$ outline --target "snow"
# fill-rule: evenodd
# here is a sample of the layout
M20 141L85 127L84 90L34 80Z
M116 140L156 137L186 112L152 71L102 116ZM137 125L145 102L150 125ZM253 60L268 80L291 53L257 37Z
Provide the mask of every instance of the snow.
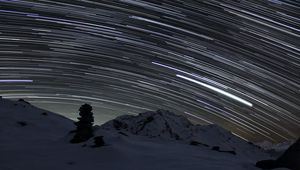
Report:
M95 136L103 136L106 146L94 148L90 147L93 143L93 138L84 143L76 144L70 144L69 141L73 135L68 133L75 128L72 121L62 116L35 107L24 102L16 102L3 99L0 98L0 170L51 170L55 169L60 170L80 170L85 169L92 170L96 169L113 170L117 170L121 169L126 170L192 170L258 170L254 165L257 160L265 159L269 159L268 155L258 148L235 136L220 127L214 125L206 126L199 126L193 125L183 117L161 110L159 114L152 112L143 113L138 116L123 116L115 119L122 123L116 124L124 126L115 126L113 120L108 122L102 126L95 127ZM219 146L221 151L234 150L236 154L211 150L215 146ZM190 145L191 139L200 143L198 146ZM154 116L150 122L149 116ZM25 122L25 125L19 122ZM127 128L124 127L126 122Z
M70 129L75 128L72 121L64 117L57 114L51 113L45 110L37 108L27 103L18 101L16 102L3 99L0 98L0 131L1 135L0 142L4 142L4 141L17 143L22 142L30 142L36 140L53 140L57 138L61 137L67 133Z
M260 148L250 144L234 135L230 132L216 125L208 125L204 126L196 125L191 124L186 118L181 115L174 115L173 113L163 110L159 110L156 112L148 112L142 113L137 116L127 115L121 116L113 120L108 122L102 126L102 129L112 131L122 132L124 134L128 134L141 136L145 136L151 138L157 138L161 140L172 140L179 141L182 143L188 144L192 141L195 141L199 143L199 145L205 146L211 148L215 146L219 147L221 151L233 151L242 156L245 156L257 158L258 155L264 156Z
M290 141L286 141L279 143L275 143L275 144L268 141L264 141L257 143L254 144L257 145L264 149L265 150L273 150L277 152L283 152L289 148L295 141L293 140L288 140Z
M255 143L255 145L259 146L260 147L265 150L268 154L274 158L277 158L285 152L295 141L293 140L287 140L289 141L285 141L280 143L272 143L268 141L264 141Z

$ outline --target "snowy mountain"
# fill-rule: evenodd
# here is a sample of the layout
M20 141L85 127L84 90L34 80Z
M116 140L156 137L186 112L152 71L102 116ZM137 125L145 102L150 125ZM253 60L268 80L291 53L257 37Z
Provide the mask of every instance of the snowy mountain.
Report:
M175 114L165 110L159 110L155 112L149 112L141 113L136 116L128 115L124 115L117 118L108 122L100 127L105 130L117 132L126 136L133 135L138 136L142 136L150 138L154 138L162 140L170 140L177 141L181 143L196 145L224 152L230 153L234 155L236 154L246 156L244 155L256 157L261 153L261 149L253 145L251 145L247 142L237 137L230 132L216 125L205 125L207 126L194 125L190 123L188 119L181 115L175 115Z
M84 143L74 144L68 143L73 136L69 132L75 129L74 122L64 117L35 107L24 101L11 101L0 98L0 151L1 155L0 164L0 170L48 170L52 169L61 170L103 169L108 170L154 170L158 169L163 170L235 170L259 170L255 166L256 160L269 159L270 157L257 147L249 144L245 141L233 135L229 132L215 125L203 126L193 125L185 118L163 110L159 110L156 112L150 112L142 113L137 116L122 116L110 121L103 125L95 127L94 137ZM95 138L102 136L106 145L101 147L93 147Z
M300 139L299 137L297 141L296 141L286 150L280 156L275 158L276 159L262 160L257 162L256 165L256 166L261 168L264 169L275 169L280 167L284 167L288 168L292 170L299 170L300 168Z
M290 141L286 141L279 143L277 143L275 144L268 141L258 142L260 143L255 143L255 145L257 145L264 149L265 150L274 150L280 152L284 151L290 147L295 141L291 140Z
M287 141L285 141L281 143L277 143L275 144L268 141L264 141L257 143L254 144L262 148L263 149L273 157L277 157L279 156L291 146L295 141L291 140Z

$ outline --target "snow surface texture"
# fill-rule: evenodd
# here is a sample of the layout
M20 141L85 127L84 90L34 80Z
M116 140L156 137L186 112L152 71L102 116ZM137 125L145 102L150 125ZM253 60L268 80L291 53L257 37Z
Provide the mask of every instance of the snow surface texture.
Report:
M105 146L93 148L94 142L93 138L86 142L78 144L70 144L69 141L73 136L69 132L75 129L73 121L56 114L37 108L25 102L16 102L0 99L0 170L80 170L84 169L91 170L96 170L100 169L109 170L211 170L259 170L254 165L257 160L267 159L271 158L260 149L238 138L227 131L215 125L205 126L201 126L193 125L185 118L166 111L150 112L143 113L138 116L122 116L103 125L95 127L95 137L100 136L104 136Z

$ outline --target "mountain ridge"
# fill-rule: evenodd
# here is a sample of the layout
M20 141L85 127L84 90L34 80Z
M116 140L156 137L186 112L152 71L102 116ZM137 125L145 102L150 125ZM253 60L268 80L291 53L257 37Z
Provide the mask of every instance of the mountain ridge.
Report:
M200 168L204 170L215 170L219 169L226 170L260 170L255 167L255 161L263 159L270 159L267 154L233 135L229 132L213 125L207 126L192 125L186 118L162 110L158 111L163 113L150 112L146 113L141 113L140 116L131 116L125 115L108 122L101 126L95 126L94 131L94 137L85 142L77 144L70 144L69 141L73 135L69 132L75 129L74 122L60 115L37 108L21 101L11 101L4 99L0 99L0 151L4 156L0 160L0 170L20 169L25 170L53 170L51 169L66 170L96 169L117 170L121 169L130 170L148 170L161 169L165 170L169 169L176 170L197 170ZM95 145L94 140L102 135L106 146L100 147L91 147ZM127 122L127 132L123 126L125 119ZM120 123L112 123L117 119ZM168 126L163 123L168 122ZM170 132L165 127L169 127ZM161 130L166 130L162 133L161 134ZM162 138L157 137L160 134ZM227 137L231 137L230 141Z

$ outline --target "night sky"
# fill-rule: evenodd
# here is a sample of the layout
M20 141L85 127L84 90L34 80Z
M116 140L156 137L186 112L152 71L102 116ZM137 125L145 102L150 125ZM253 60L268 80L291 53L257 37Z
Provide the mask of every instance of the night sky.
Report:
M93 104L97 125L123 114L135 114L160 108L184 115L195 123L202 124L217 124L232 131L237 135L252 141L266 140L281 141L298 138L300 134L300 1L294 0L134 0L0 0L0 94L3 98L14 99L23 98L34 105L59 113L73 119L77 118L79 106L85 103Z

